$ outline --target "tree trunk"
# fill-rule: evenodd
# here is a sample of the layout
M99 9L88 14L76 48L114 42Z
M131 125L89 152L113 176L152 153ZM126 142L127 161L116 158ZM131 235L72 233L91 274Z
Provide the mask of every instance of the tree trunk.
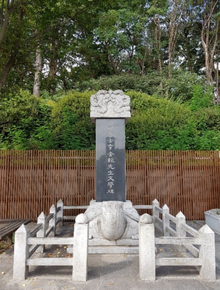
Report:
M108 59L110 60L111 67L116 75L118 74L118 72L115 64L110 52L109 51L109 47L108 43L105 43L106 50L108 55Z
M168 55L169 55L168 60L168 77L171 78L172 76L172 65L174 57L175 46L176 46L177 35L183 12L185 5L186 0L174 0L173 7L170 18L169 36ZM179 17L178 14L179 12ZM178 15L178 19L177 18Z
M157 64L158 70L161 74L162 70L162 66L161 55L161 34L160 21L160 17L158 14L158 16L154 18L155 29L154 32L155 40L155 44L157 51L156 53L157 57L157 62L158 62Z
M145 63L147 55L147 47L145 46L144 56L141 64L141 75L143 76L144 75Z
M40 97L40 84L41 82L40 77L42 70L42 58L40 46L40 42L38 42L36 50L35 68L35 73L33 89L33 95L37 97Z
M2 89L6 82L11 69L15 63L18 52L20 48L20 45L17 43L15 43L11 53L11 55L8 61L1 72L0 79L0 93ZM5 26L2 33L2 28L0 33L1 34L1 38L0 47L2 43L3 42L6 31L7 26L9 21L9 19L7 20L7 16L10 17L10 14L16 10L20 4L21 4L22 0L19 0L15 2L14 0L10 2L9 0L8 0L6 6L6 11L4 17L6 17L3 21L2 19L2 27L5 25ZM23 12L20 8L19 11L19 15L18 20L20 23L23 19ZM19 36L20 35L16 36L19 37ZM7 11L8 9L8 13Z
M9 19L11 14L17 9L22 2L24 0L20 0L14 1L16 0L10 0L12 1L7 0L6 6L5 9L5 15L4 12L4 1L2 1L1 16L2 19L1 20L0 27L1 25L0 34L0 48L1 46L3 41L6 33L7 27L9 23Z
M0 47L1 49L2 42L3 42L6 31L8 25L10 14L8 10L6 10L6 12L4 16L3 15L4 19L5 20L3 20L0 32Z
M161 53L161 30L160 23L158 23L158 69L161 74L162 70L162 66ZM158 20L159 22L159 18L158 16Z
M186 46L186 50L187 58L188 68L191 73L193 72L191 60L190 47L190 45L188 35L188 31L187 28L184 32Z
M48 89L51 95L52 93L52 96L55 92L56 86L55 81L57 70L57 64L56 51L56 47L55 43L51 43L50 49L51 51L51 55L49 67L48 82Z
M2 89L5 84L8 77L10 71L15 62L16 58L16 55L15 55L11 56L11 57L5 66L1 74L0 79L0 93Z
M168 77L171 78L172 76L172 69L173 55L175 40L176 22L178 7L178 1L174 1L174 4L173 9L171 13L170 21L169 36L168 53Z
M210 85L213 85L214 81L212 76L214 68L214 56L216 52L216 49L218 41L219 22L218 18L216 21L216 25L214 33L213 32L214 37L212 38L209 31L214 29L210 27L213 22L213 16L215 8L219 1L219 0L213 1L215 0L212 0L209 7L205 7L205 9L203 15L203 19L201 35L201 39L205 57L206 76L207 80Z
M220 102L220 98L219 83L219 68L218 53L218 49L216 49L216 57L217 55L216 59L217 57L215 72L216 89L215 104L218 104Z

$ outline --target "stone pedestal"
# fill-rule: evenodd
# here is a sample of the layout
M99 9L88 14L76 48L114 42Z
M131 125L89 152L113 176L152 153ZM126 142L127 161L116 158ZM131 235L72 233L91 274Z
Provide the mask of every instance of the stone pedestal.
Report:
M86 210L85 215L87 216L89 223L89 245L110 245L128 245L132 246L138 245L138 229L139 215L137 211L132 207L132 203L129 201L124 202L118 201L107 201L101 202L91 201L88 209Z

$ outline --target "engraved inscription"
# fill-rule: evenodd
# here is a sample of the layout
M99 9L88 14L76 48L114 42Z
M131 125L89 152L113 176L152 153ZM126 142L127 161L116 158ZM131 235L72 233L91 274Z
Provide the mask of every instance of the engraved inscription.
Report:
M107 200L125 201L126 197L125 196L125 120L121 119L97 119L96 122L96 201L109 201Z
M114 171L115 167L113 167L113 165L115 162L115 155L114 151L115 147L115 139L113 136L113 127L114 123L112 120L108 120L107 127L107 132L108 136L106 139L107 151L106 149L107 155L107 194L114 194L115 192L114 186L115 184ZM111 167L111 168L108 167L112 166Z

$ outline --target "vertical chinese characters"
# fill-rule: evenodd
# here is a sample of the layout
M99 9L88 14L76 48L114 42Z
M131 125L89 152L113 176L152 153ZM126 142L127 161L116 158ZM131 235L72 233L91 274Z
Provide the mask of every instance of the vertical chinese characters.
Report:
M115 155L114 151L115 149L115 139L113 135L113 128L114 122L111 120L109 120L107 126L107 136L106 141L107 159L107 194L114 194L115 192L114 186L115 184L114 174L115 166Z

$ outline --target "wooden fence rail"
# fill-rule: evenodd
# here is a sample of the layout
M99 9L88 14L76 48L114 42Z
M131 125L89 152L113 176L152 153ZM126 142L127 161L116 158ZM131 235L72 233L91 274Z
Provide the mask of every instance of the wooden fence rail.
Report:
M35 151L9 150L1 150L0 155L0 219L29 219L36 220L40 212L47 214L48 208L58 200L62 199L66 205L88 205L91 199L95 199L95 151L60 150L41 150ZM163 204L169 204L171 213L175 214L181 210L186 216L188 220L197 219L204 219L204 211L220 207L220 161L219 152L215 151L126 151L126 176L127 198L137 205L149 204L156 198ZM67 215L77 215L81 210L70 210Z

